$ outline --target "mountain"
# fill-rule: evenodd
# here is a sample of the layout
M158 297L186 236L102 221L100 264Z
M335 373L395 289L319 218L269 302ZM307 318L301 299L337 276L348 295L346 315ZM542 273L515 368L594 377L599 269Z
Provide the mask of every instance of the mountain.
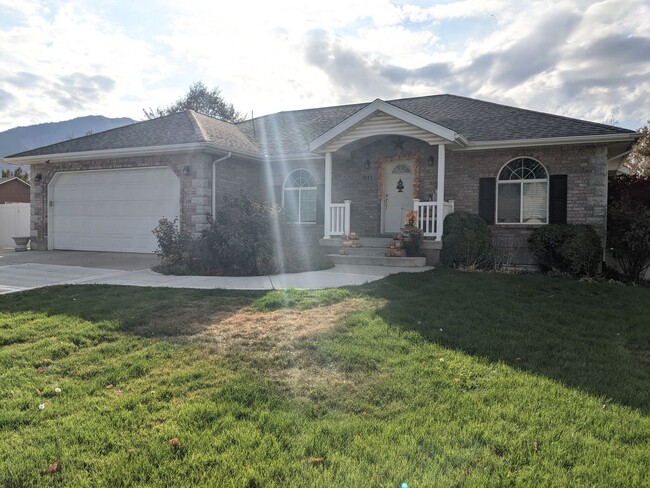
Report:
M78 137L86 135L90 131L95 133L130 124L137 121L129 118L109 118L102 116L84 116L65 121L46 123L14 128L0 132L0 158L35 148L63 141L72 137ZM10 169L14 170L16 166L0 162L0 169Z

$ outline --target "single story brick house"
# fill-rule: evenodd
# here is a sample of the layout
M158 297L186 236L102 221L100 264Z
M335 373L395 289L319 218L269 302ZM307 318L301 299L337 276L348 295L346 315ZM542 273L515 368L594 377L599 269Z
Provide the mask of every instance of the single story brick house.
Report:
M30 203L30 184L18 177L6 177L4 178L0 178L0 204L15 203Z
M152 252L157 246L151 232L161 217L178 218L183 228L198 234L206 225L206 216L220 203L223 193L244 191L261 201L283 204L296 224L301 226L308 243L330 245L352 230L365 237L382 237L398 232L408 209L418 210L418 222L427 238L424 248L430 262L435 262L441 243L444 215L456 210L478 213L492 226L496 247L512 251L515 262L527 262L526 238L534 228L549 223L583 223L593 225L601 237L605 237L608 169L616 168L639 134L627 129L451 95L429 96L282 112L232 124L190 111L186 111L31 150L5 158L6 162L31 166L31 233L33 250L66 249L135 252Z

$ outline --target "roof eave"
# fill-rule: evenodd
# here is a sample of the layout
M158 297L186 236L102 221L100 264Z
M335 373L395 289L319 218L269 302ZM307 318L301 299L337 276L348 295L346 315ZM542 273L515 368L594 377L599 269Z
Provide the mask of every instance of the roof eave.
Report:
M0 181L0 185L8 183L12 181L17 180L22 183L29 187L30 187L30 184L22 179L17 177L13 177L4 181Z
M201 142L197 143L187 143L179 144L124 148L49 154L19 157L6 157L2 159L3 162L18 165L27 165L38 164L46 162L56 162L114 158L119 157L136 157L152 155L169 154L175 154L189 152L231 152L236 155L243 157L257 160L262 159L260 155L252 152L239 150L212 143Z
M490 149L513 148L519 147L538 146L566 145L571 144L586 144L631 141L638 139L642 134L636 132L628 133L581 136L574 136L547 138L523 139L487 141L470 142L460 150L468 151Z

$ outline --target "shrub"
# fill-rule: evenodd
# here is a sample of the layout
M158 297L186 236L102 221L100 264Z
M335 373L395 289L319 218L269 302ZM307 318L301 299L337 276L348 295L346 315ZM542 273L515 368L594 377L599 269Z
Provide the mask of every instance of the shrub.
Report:
M444 232L442 240L441 263L456 268L461 267L485 269L493 267L495 254L493 245L491 232L485 221L477 215L465 212L455 212L446 217L444 223Z
M196 257L198 261L194 266L200 266L200 274L209 274L242 276L272 274L278 270L278 248L279 229L283 216L277 207L268 207L257 203L243 193L235 196L226 195L212 217L208 217L208 226L202 233L197 242Z
M599 264L602 260L602 250L601 241L592 226L585 225L549 224L536 229L528 239L530 249L543 270L547 272L551 271L576 275L591 275L596 272Z
M609 211L610 237L613 253L627 279L633 283L639 283L650 266L650 207L638 201L632 200L628 195L624 195L621 199L611 204Z
M154 232L160 245L157 253L162 259L156 270L170 274L184 274L246 276L274 274L282 271L293 272L327 268L333 265L319 251L301 240L296 226L289 223L281 208L261 205L244 194L225 196L213 216L208 216L208 227L195 239L189 234L180 232L176 221L162 219Z
M179 224L177 219L171 220L164 218L159 221L158 226L152 231L158 242L158 247L155 252L161 259L161 268L172 267L182 269L186 266L189 258L190 251L191 235L180 230Z

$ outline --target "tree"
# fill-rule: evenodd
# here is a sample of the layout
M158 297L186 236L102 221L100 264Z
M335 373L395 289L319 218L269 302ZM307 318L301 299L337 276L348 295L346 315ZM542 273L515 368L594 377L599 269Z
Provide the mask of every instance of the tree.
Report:
M29 174L24 172L22 168L23 167L18 167L14 170L6 169L2 170L1 175L2 178L11 178L16 177L24 181L28 182L29 176Z
M242 122L245 118L241 113L237 112L232 104L226 102L221 95L220 89L216 87L210 90L199 80L190 86L187 94L177 100L172 104L166 107L159 107L155 109L143 109L145 115L148 120L179 112L184 110L191 109L199 113L231 122Z
M633 148L625 163L626 166L633 170L634 173L641 175L650 176L650 119L647 124L639 130L642 134Z

